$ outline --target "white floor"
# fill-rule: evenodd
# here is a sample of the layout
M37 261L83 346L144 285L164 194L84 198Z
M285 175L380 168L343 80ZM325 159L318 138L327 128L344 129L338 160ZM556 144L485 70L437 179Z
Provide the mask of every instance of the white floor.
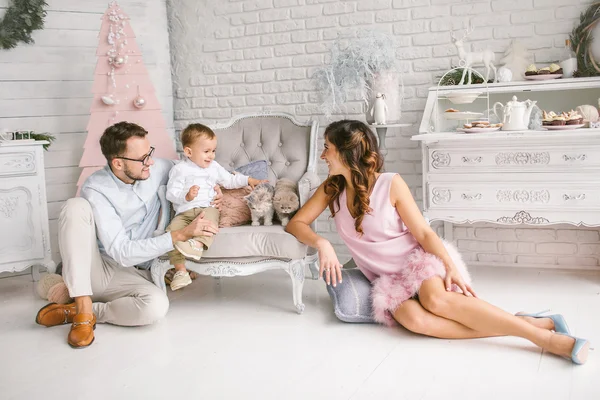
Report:
M36 294L29 276L0 279L0 399L281 399L561 399L600 399L600 351L591 351L587 365L576 366L565 360L542 352L524 340L516 338L451 341L416 336L399 328L341 323L335 318L323 281L306 280L304 293L305 313L298 316L292 309L290 278L282 271L272 271L251 277L216 280L204 276L187 289L171 294L171 308L165 321L150 327L132 328L98 325L95 342L89 349L73 350L65 343L69 326L43 328L34 323L35 314L44 303ZM523 310L535 311L549 308L564 314L575 334L600 344L600 275L582 273L480 268L473 272L475 287L481 297L512 312Z

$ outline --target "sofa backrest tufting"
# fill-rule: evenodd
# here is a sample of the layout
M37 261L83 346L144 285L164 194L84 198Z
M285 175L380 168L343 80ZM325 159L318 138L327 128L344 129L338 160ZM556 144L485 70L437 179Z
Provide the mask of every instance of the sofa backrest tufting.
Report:
M236 118L230 125L213 127L214 131L218 138L218 145L216 159L223 167L231 171L252 161L261 160L266 160L268 164L269 179L273 184L277 179L284 178L299 181L308 168L312 157L315 164L317 158L310 152L311 126L298 123L292 117L281 114L266 114Z

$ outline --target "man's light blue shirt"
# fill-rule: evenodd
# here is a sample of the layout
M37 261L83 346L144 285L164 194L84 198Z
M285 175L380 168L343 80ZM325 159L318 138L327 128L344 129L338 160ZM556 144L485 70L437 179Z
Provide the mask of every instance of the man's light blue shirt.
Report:
M173 246L171 234L167 233L154 237L153 234L157 227L160 213L160 201L158 195L159 186L167 184L170 169L174 165L173 161L162 159L154 159L154 163L150 168L150 178L138 181L133 184L127 184L118 179L107 166L91 175L85 182L81 190L81 196L91 204L94 216L100 253L113 259L119 264L126 267L136 266L149 269L150 261L172 250Z

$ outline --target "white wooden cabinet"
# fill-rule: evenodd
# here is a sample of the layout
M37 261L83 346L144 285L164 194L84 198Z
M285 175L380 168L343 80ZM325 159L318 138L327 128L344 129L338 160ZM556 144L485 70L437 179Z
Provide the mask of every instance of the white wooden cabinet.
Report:
M448 223L489 222L508 225L517 224L544 225L563 223L587 226L600 226L600 130L585 128L572 131L500 131L488 133L467 134L452 132L452 121L446 121L438 114L451 107L477 112L485 112L484 102L456 106L438 99L438 87L431 88L419 133L411 139L421 141L423 156L423 181L424 215L431 221L444 221ZM497 101L505 102L515 94L521 100L535 99L542 110L567 111L583 104L597 105L600 94L600 79L594 78L554 80L489 85L490 105ZM465 90L482 89L481 84L469 87L443 87L446 92Z
M33 279L37 279L39 267L44 267L50 272L55 272L55 265L51 258L51 254L43 156L43 145L47 142L37 141L7 141L0 144L0 272L17 272L32 266Z

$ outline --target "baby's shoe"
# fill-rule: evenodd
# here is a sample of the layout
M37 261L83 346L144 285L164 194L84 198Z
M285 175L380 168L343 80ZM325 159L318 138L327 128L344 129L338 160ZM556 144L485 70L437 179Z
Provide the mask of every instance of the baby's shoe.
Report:
M184 242L175 242L174 246L181 254L188 258L196 260L201 260L203 253L203 244L198 242L194 239L190 239Z
M176 271L172 280L170 286L173 291L178 290L182 288L191 284L192 282L190 275L187 271Z

